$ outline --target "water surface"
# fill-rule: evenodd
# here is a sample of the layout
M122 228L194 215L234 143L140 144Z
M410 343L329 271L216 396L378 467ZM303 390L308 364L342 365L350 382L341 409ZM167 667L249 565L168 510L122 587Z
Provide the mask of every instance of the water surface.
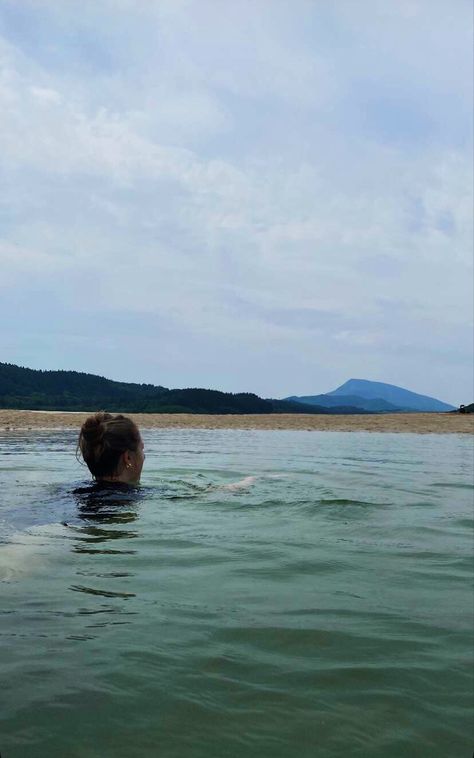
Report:
M146 458L141 488L97 494L74 457L76 435L70 432L20 433L0 436L1 483L0 614L2 693L0 752L3 758L130 758L155 755L164 758L263 758L355 756L374 758L470 756L472 752L473 622L472 568L473 442L465 436L267 431L162 430L145 432Z

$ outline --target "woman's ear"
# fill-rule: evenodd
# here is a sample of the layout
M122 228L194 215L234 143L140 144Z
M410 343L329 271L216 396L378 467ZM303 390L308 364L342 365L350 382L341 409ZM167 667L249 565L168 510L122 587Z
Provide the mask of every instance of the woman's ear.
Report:
M124 467L128 469L129 469L133 466L133 462L132 457L130 451L126 450L122 455L122 459Z

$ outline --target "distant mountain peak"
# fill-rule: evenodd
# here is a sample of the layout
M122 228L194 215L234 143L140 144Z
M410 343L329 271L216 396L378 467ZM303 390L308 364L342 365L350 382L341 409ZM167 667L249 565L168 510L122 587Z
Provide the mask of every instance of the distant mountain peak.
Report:
M355 395L367 399L375 399L380 398L394 405L404 409L431 412L445 412L454 409L454 406L450 405L430 396L422 395L392 384L364 379L352 378L334 390L326 394L331 396L348 395Z

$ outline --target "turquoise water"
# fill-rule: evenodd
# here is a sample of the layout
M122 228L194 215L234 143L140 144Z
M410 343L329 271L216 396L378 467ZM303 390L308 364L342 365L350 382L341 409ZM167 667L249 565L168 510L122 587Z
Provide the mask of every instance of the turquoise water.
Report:
M473 441L468 436L298 432L164 430L144 433L147 457L140 489L95 494L74 456L75 435L67 431L0 435L1 530L0 569L1 758L138 758L266 758L354 756L373 758L472 756L472 700L473 684Z

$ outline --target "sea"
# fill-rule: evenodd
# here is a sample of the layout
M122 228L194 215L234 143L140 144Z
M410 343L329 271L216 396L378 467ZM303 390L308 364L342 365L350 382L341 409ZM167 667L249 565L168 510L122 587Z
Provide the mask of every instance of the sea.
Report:
M468 435L434 435L300 431L144 430L146 459L140 487L97 489L75 455L77 434L70 431L7 432L0 435L0 758L241 758L471 758L473 749L474 616L473 575L473 438Z

